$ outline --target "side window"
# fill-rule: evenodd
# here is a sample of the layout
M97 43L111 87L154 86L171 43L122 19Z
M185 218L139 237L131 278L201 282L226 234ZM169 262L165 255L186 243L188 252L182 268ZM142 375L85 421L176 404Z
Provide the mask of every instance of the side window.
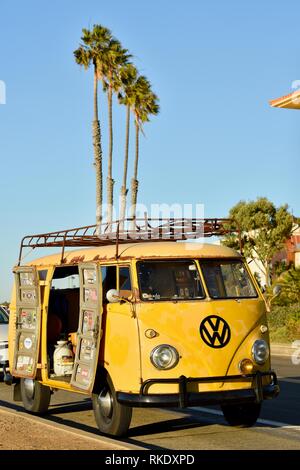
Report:
M102 266L101 269L102 275L102 279L103 299L104 303L107 303L106 295L109 290L112 289L116 289L117 287L117 277L116 266Z
M132 287L131 284L130 271L129 267L120 267L119 270L119 290L122 291L126 290L131 291Z

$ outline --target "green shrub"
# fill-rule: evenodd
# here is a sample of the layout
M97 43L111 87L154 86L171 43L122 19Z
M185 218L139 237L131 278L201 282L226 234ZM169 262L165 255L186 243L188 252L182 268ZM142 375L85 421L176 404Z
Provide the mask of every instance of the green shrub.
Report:
M273 341L290 342L300 338L300 303L297 303L285 306L280 306L276 305L272 306L271 311L268 316L268 320L270 331L271 340Z
M288 271L282 272L273 285L277 285L281 286L282 291L278 297L274 299L273 303L277 305L291 305L295 303L300 303L300 269L296 269L292 266Z

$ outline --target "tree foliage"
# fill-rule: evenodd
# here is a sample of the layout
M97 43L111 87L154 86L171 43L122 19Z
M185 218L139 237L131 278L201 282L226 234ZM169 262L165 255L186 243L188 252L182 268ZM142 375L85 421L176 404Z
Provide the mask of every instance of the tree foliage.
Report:
M267 285L270 285L271 267L271 263L273 256L283 248L285 242L291 235L293 224L293 216L289 213L287 204L277 208L274 204L266 198L259 198L255 201L248 201L250 202L241 201L232 208L229 213L229 217L232 221L229 228L240 230L243 249L245 256L259 260L263 267L263 272L267 280ZM230 247L239 249L239 241L236 235L232 234L225 237L224 244Z
M300 269L296 269L293 267L288 270L282 273L276 280L275 285L279 285L281 288L281 292L280 294L274 303L281 305L287 305L295 303L300 303Z
M273 305L270 312L268 316L268 324L269 324L271 340L275 342L290 342L300 339L300 303L294 303L292 304L283 306L281 305Z

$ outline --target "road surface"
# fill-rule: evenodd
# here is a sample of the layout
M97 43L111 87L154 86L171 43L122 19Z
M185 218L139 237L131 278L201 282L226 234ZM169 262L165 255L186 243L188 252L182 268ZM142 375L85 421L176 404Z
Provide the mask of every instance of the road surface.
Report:
M281 391L280 396L276 399L264 402L261 416L256 426L245 429L234 428L227 425L219 408L215 407L203 407L182 410L144 409L134 409L132 423L126 439L122 442L132 444L147 449L165 449L184 450L211 449L300 449L300 365L293 365L290 357L282 357L274 356L272 365L278 374ZM68 425L73 431L77 429L99 436L95 423L90 400L74 394L58 391L52 397L49 412L44 419L49 423ZM12 402L12 389L0 382L0 405L12 410L23 410L22 404Z

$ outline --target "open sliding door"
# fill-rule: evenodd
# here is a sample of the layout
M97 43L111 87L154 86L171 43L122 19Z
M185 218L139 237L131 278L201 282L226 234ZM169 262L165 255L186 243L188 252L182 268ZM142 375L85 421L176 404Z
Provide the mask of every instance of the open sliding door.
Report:
M16 331L13 361L12 368L12 375L17 377L34 378L36 374L39 351L40 340L41 318L40 292L38 274L35 267L27 266L21 266L14 269L16 292Z
M98 361L101 334L102 306L102 287L101 272L99 264L90 262L92 263L83 263L79 264L80 287L80 312L75 361L71 382L72 387L85 391L91 392L93 388Z

